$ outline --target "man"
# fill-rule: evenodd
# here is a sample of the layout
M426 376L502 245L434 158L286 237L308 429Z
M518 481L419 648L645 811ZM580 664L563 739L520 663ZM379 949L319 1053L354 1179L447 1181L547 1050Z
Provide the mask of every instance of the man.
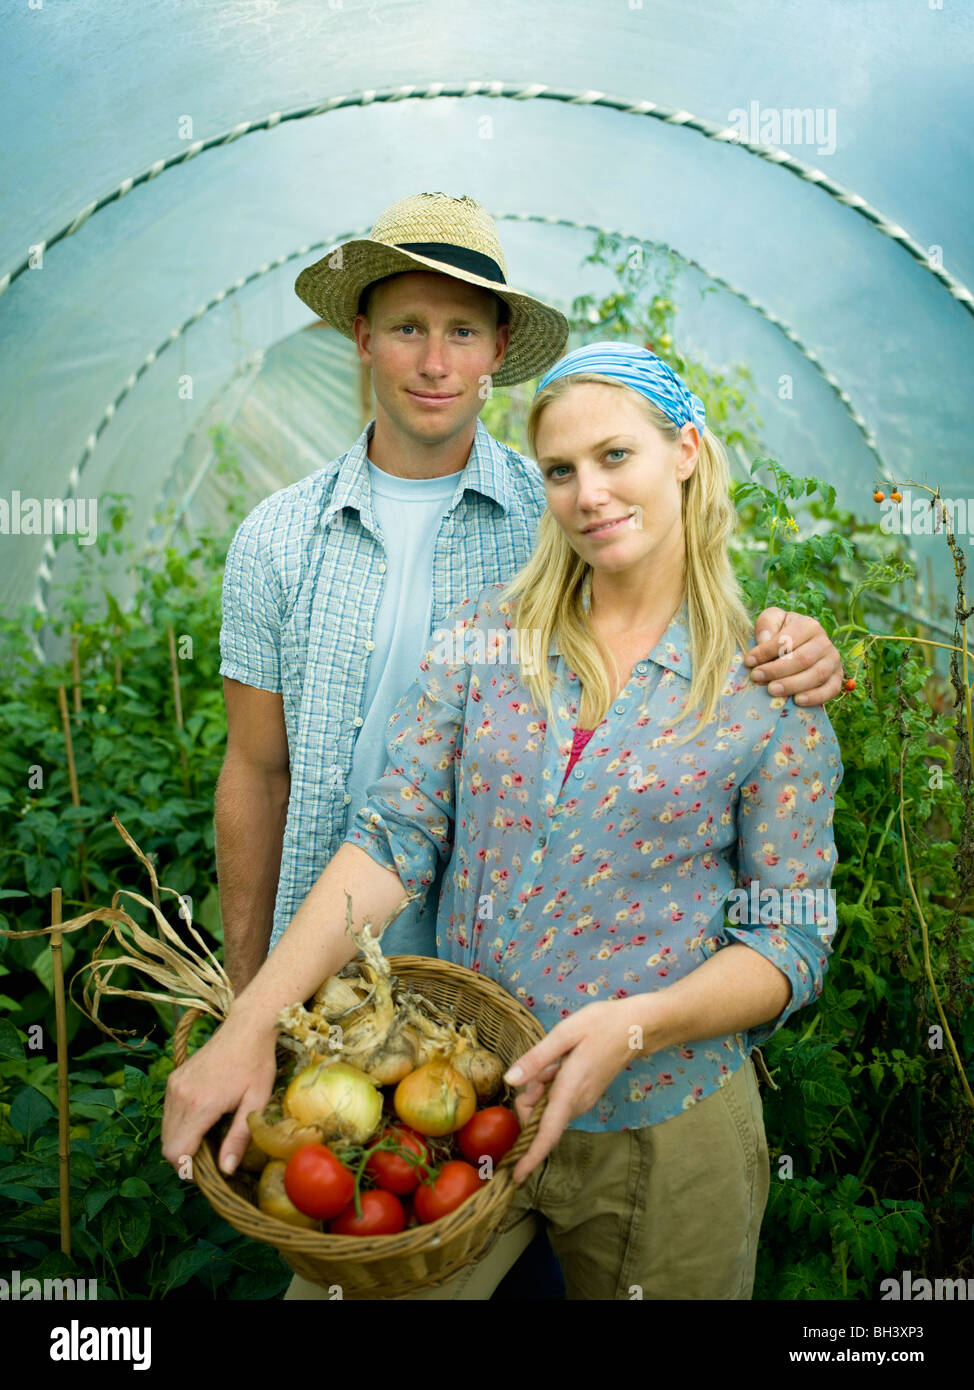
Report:
M438 626L460 601L496 581L505 581L527 560L546 501L537 465L494 441L477 418L492 384L503 385L534 378L562 356L570 326L557 310L511 287L494 222L474 200L427 193L405 198L383 212L367 238L346 243L299 275L295 292L325 320L355 342L361 359L371 366L377 413L347 454L261 503L240 526L227 558L221 643L229 742L216 794L217 861L227 969L238 996L255 975L340 845L386 763L385 727ZM753 679L782 682L771 691L820 704L840 691L842 676L839 655L815 620L769 608L758 619ZM386 930L385 952L435 955L435 921L442 867L420 908L411 902Z

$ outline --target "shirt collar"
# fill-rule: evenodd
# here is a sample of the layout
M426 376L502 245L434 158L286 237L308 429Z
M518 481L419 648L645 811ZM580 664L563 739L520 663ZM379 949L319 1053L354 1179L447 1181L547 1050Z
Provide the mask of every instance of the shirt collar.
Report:
M690 650L688 609L685 598L647 659L682 676L689 681L692 677L692 666ZM583 611L588 614L591 604L591 570L588 570L583 581L580 600ZM562 653L557 640L553 635L549 645L548 656L560 657Z
M494 500L506 515L511 506L510 475L506 465L504 449L489 433L478 417L473 443L465 467L456 475L457 485L448 510L455 509L465 489L478 492ZM373 417L348 452L333 465L337 475L330 499L323 507L318 525L325 527L346 506L363 514L375 531L375 518L372 511L367 449L376 423Z

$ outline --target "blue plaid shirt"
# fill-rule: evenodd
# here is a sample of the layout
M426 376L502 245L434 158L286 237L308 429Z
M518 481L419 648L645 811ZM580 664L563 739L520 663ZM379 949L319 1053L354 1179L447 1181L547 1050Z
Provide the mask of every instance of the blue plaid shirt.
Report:
M266 498L242 522L228 552L224 579L220 674L248 685L282 694L289 750L291 785L271 941L272 948L344 839L351 798L348 788L357 731L365 721L364 699L375 625L386 569L381 534L372 502L367 453L372 420L348 452L304 479ZM442 522L432 558L432 634L463 600L495 582L505 583L531 556L537 524L545 508L544 480L536 464L494 440L479 419L466 467L456 474L456 489ZM410 904L388 929L384 947L392 953L415 940L421 919L428 923L428 954L435 954L434 928L439 876L426 904Z

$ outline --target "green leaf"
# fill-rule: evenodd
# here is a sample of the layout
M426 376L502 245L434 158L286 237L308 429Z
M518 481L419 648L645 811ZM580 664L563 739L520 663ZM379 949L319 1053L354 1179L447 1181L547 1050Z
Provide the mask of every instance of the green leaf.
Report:
M828 1063L817 1059L809 1067L807 1072L799 1081L806 1105L828 1108L848 1105L851 1099L848 1089Z
M866 767L877 766L885 762L887 754L888 744L886 736L875 731L867 737L862 746L862 752L863 762Z
M54 973L53 958L49 943L45 941L37 953L31 966L33 972L49 994L53 995L54 989L53 977ZM75 948L69 939L65 938L62 942L62 966L63 972L67 971L74 956Z
M134 1257L140 1253L149 1234L151 1223L149 1207L140 1198L131 1200L127 1200L121 1217L119 1229L121 1241L125 1249Z
M34 1133L57 1113L54 1107L34 1086L25 1086L18 1093L11 1105L9 1117L10 1124L25 1137L30 1133Z
M58 1233L60 1229L60 1208L58 1198L52 1197L39 1204L29 1206L25 1209L5 1218L5 1225L19 1232Z
M127 1094L142 1100L150 1087L145 1073L133 1066L126 1064L124 1068L124 1089Z
M40 1203L43 1199L30 1188L13 1183L0 1184L0 1196L15 1202L34 1204Z
M95 1109L95 1118L102 1118L100 1111L106 1109L113 1111L117 1109L116 1097L113 1090L106 1088L93 1088L87 1087L71 1093L70 1097L72 1113Z
M0 1060L14 1060L21 1061L25 1059L24 1045L15 1026L7 1018L0 1018Z
M84 1199L84 1204L89 1220L93 1219L113 1197L114 1193L109 1188L102 1188L87 1192Z
M200 1242L191 1250L179 1252L170 1262L166 1270L166 1291L180 1287L186 1283L213 1259L213 1246L206 1242Z
M142 1178L131 1176L123 1181L119 1189L120 1195L127 1198L151 1198L153 1194L151 1188Z

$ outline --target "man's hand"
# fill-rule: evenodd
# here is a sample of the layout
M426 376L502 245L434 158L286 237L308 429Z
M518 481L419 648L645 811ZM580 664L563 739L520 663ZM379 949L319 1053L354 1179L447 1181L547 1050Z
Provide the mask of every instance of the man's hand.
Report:
M547 1084L551 1083L548 1101L535 1138L514 1169L514 1181L521 1184L554 1147L569 1121L592 1108L621 1070L641 1054L633 1049L634 1000L622 999L589 1004L551 1029L543 1041L520 1056L504 1076L513 1084L526 1083L514 1102L522 1127L526 1125Z
M815 618L769 607L757 618L756 629L758 643L745 657L752 679L759 683L767 683L772 696L794 696L799 705L821 705L839 693L844 681L840 654Z
M251 1140L246 1118L250 1111L263 1109L272 1094L276 1072L275 1051L277 1028L261 1028L232 1014L207 1043L168 1077L161 1135L162 1156L178 1171L185 1158L194 1156L204 1135L221 1116L230 1112L235 1116L219 1152L219 1166L225 1173L233 1172Z

